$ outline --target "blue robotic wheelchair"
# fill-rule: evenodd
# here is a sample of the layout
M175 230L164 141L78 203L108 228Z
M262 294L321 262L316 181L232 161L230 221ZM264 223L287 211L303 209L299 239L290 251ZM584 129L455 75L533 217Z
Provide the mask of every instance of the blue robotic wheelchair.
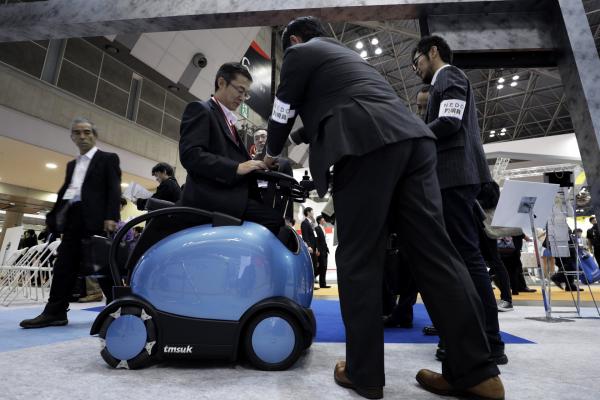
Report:
M234 361L243 355L256 368L264 370L283 370L289 368L312 343L317 327L311 307L314 277L308 248L294 230L288 226L291 241L286 245L262 225L238 219L224 214L186 207L165 206L151 201L148 208L154 210L131 220L118 231L110 246L108 266L114 282L114 299L97 317L89 333L99 336L102 346L101 355L108 365L117 368L138 369L156 361L167 359L223 359ZM288 201L303 202L308 194L291 176L275 172L260 172L258 178L276 183L278 194ZM129 229L147 220L146 227L129 258L123 256L121 240Z

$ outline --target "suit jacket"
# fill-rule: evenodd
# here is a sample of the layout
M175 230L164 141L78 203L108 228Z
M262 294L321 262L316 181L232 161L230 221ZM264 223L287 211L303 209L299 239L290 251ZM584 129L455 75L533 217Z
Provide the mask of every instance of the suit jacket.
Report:
M315 232L310 221L306 218L301 222L301 227L302 239L306 242L308 246L315 250L317 249L317 243L315 235Z
M315 38L287 49L284 55L279 85L272 115L269 122L267 144L267 153L272 156L279 155L293 126L296 115L300 115L304 126L301 140L310 143L310 155L309 166L318 192L321 197L327 192L330 167L346 156L358 156L366 154L386 145L410 139L425 137L435 138L432 133L423 122L409 111L390 85L377 70L364 60L355 52L333 38Z
M237 168L240 163L250 160L250 156L243 144L238 145L232 137L225 118L219 105L212 100L188 103L183 115L180 130L180 140L179 147L181 163L188 173L185 186L182 195L182 205L200 208L210 211L218 211L240 218L245 210L249 196L257 197L258 191L256 180L243 176L237 175Z
M317 248L322 256L326 256L329 252L328 246L327 246L325 234L321 226L317 226L315 229L317 241Z
M479 184L492 181L483 149L480 136L475 99L470 83L466 75L458 67L450 66L440 70L430 90L427 110L425 120L437 138L437 146L438 156L437 171L441 189L466 185Z
M97 150L90 162L81 189L81 210L85 229L89 232L100 232L104 230L104 220L119 221L120 217L121 179L120 161L117 154ZM56 227L56 216L59 210L67 204L67 200L62 199L70 184L76 164L76 160L72 160L67 164L65 180L57 195L57 200L53 208L46 217L46 222L50 228Z

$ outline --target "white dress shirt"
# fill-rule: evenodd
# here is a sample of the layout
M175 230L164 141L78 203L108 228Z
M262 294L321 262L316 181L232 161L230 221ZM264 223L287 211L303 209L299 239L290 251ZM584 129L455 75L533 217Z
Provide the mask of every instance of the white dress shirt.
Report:
M230 133L235 137L234 128L238 120L237 116L230 110L222 104L213 96L212 98L221 108L224 114L228 124L229 130L230 128Z
M434 85L438 75L440 71L441 71L446 68L450 66L450 64L445 64L437 70L434 74L432 78L431 84L429 85L433 86Z
M76 165L68 188L63 196L63 200L68 200L72 203L79 201L81 201L81 188L83 183L90 163L93 157L98 150L99 149L95 146L83 155L79 155L76 160Z

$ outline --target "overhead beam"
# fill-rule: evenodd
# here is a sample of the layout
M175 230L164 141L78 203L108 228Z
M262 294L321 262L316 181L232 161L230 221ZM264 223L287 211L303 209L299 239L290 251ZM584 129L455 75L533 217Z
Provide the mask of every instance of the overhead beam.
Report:
M298 16L313 15L321 18L327 22L417 19L422 15L431 15L520 12L543 10L543 0L439 0L435 1L419 0L363 0L359 2L352 0L291 0L283 2L277 0L243 1L185 0L181 1L147 0L50 0L42 2L13 3L0 8L0 41L16 41L58 38L98 36L121 34L251 26L270 26L283 25Z

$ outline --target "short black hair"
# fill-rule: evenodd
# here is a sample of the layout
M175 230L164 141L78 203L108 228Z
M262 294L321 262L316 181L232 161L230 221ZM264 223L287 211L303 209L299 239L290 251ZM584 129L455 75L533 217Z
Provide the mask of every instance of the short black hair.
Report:
M591 224L593 219L594 220L597 218L595 216L591 216L589 219L589 221Z
M445 62L451 64L453 59L453 54L448 44L442 37L438 36L426 36L421 39L411 53L411 60L414 60L415 55L418 51L419 53L427 55L430 49L435 46L437 49L441 59Z
M319 223L320 223L321 220L325 218L324 217L323 215L319 215L318 217L317 215L316 222Z
M133 230L141 234L144 228L140 226L137 226L133 227Z
M161 162L157 164L152 168L152 175L153 175L158 172L165 173L170 177L174 176L174 171L172 167L167 163L163 162Z
M579 232L583 233L581 232L583 232L582 229L578 228L577 229L576 228L574 232L576 233Z
M127 205L127 200L123 197L121 197L120 200L120 205L123 206L123 207Z
M289 23L283 32L282 37L282 43L284 52L292 44L290 39L292 35L301 37L304 42L306 42L315 37L325 37L329 36L326 31L322 23L318 18L311 16L303 16L305 17L300 17L293 20Z
M305 208L303 212L305 217L309 215L307 214L311 212L314 210L310 207L306 207L308 208Z
M229 62L222 65L217 72L214 85L215 87L215 93L218 89L218 80L221 76L228 84L235 79L237 74L241 75L245 77L252 82L253 80L251 75L247 67L238 62Z

